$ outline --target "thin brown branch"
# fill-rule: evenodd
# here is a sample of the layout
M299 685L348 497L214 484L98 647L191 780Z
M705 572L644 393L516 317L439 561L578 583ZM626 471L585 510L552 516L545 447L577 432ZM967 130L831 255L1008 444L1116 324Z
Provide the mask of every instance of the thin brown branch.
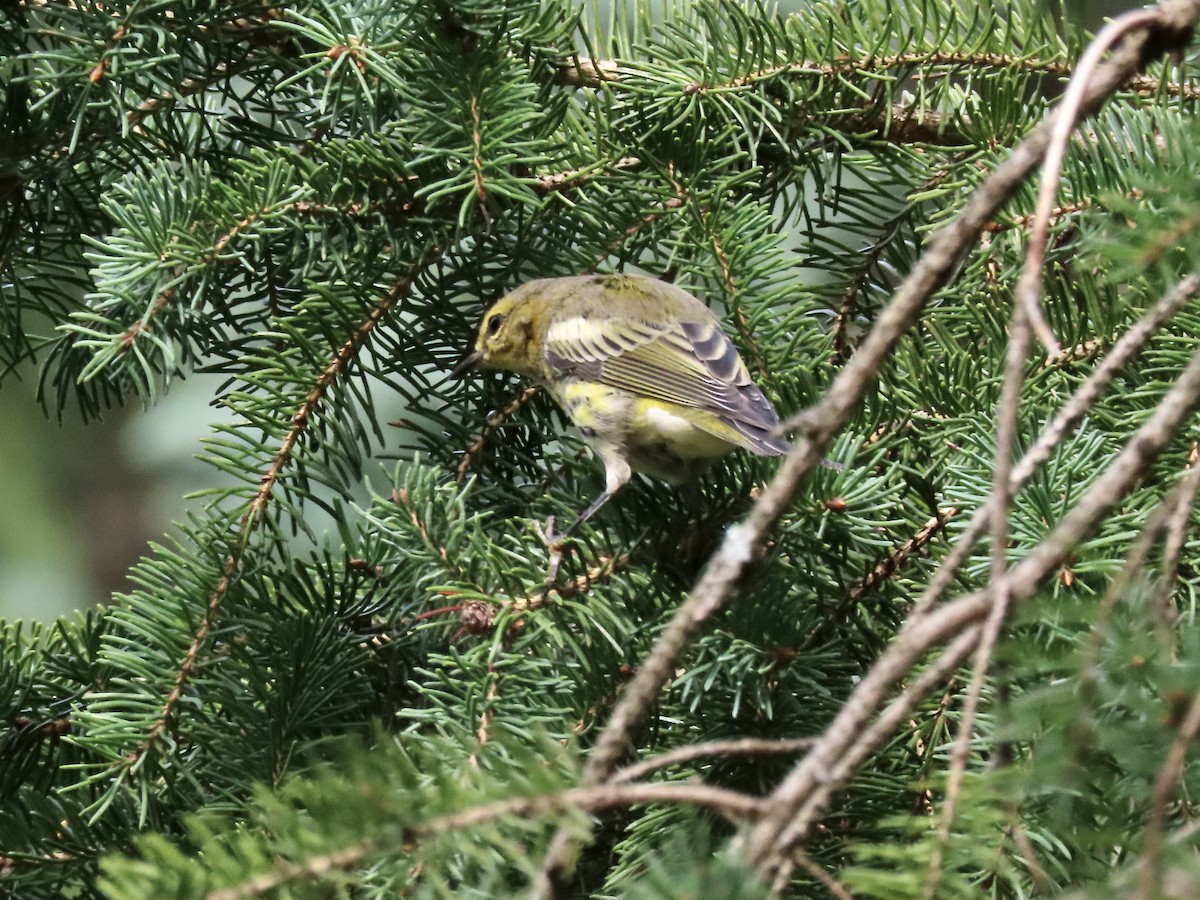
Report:
M813 825L833 794L873 752L909 719L912 709L928 695L944 686L967 659L977 645L981 629L978 624L963 624L948 647L896 696L875 720L850 737L843 753L831 760L829 768L807 796L800 799L795 817L786 824L778 846L787 848L771 860L781 866L785 864L793 846L799 843ZM778 791L766 800L762 822L772 812ZM909 676L916 658L897 671L897 678ZM748 838L753 841L755 835L753 831Z
M1037 853L1021 820L1015 806L1009 805L1006 810L1009 821L1007 832L1012 839L1033 880L1038 891L1048 894L1052 891L1050 879L1038 859Z
M1016 69L1068 77L1072 71L1069 64L1057 61L1001 54L933 51L890 55L841 56L830 63L805 60L771 65L723 82L705 83L691 82L681 89L688 94L718 92L747 87L773 77L792 75L813 78L828 78L861 73L876 75L892 69L910 69L915 66L935 67L939 66ZM635 64L625 64L613 59L583 61L578 57L559 66L556 81L563 85L585 88L620 87L624 81L639 74Z
M9 720L9 724L16 736L30 740L54 740L60 737L71 733L73 728L70 715L62 715L38 721L27 715L17 715Z
M465 478L471 466L490 438L508 419L531 400L541 389L537 387L531 387L522 391L499 410L489 415L479 436L465 452L456 469L456 481L461 483Z
M810 752L769 798L763 818L743 844L752 865L768 868L778 865L792 842L803 839L815 813L849 774L845 761L864 758L868 740L882 741L887 734L866 724L891 689L929 649L953 637L969 634L973 639L959 649L963 656L975 649L981 631L979 624L991 610L988 592L975 592L906 622L891 645L858 684L845 704ZM1200 399L1200 353L1196 355L1141 428L1134 434L1103 473L1046 537L1004 576L1011 604L1016 604L1032 596L1040 583L1060 566L1073 547L1096 530L1114 506L1137 485Z
M656 803L675 804L707 808L738 824L757 818L761 810L761 799L729 790L691 782L637 783L572 788L556 794L535 797L507 799L444 816L429 822L421 831L431 833L473 827L504 816L517 815L540 815L564 809L576 808L594 811Z
M723 83L696 86L691 93L725 90L742 87L779 75L793 75L828 78L863 72L874 75L890 69L907 69L916 66L943 66L1022 70L1066 78L1071 77L1076 70L1070 63L1013 55L986 53L959 53L939 51L885 56L842 57L831 63L803 61L771 66ZM576 57L560 65L556 74L556 83L576 88L596 88L618 85L622 79L636 74L636 69L613 59L584 59ZM1161 93L1190 100L1200 99L1200 87L1190 83L1166 80L1138 74L1128 78L1121 88L1139 94L1153 95Z
M610 780L609 784L619 784L633 782L652 772L672 766L690 762L700 758L768 755L793 753L808 749L812 743L812 738L777 739L739 738L727 740L715 740L682 746L624 767L615 773Z
M469 755L468 760L471 767L478 768L480 764L478 754L489 743L491 723L495 713L495 702L498 698L499 676L490 660L487 666L487 689L476 735L477 743L477 749Z
M732 275L730 259L715 230L709 228L709 233L714 252L720 266L726 291L732 303L734 315L734 323L742 344L750 358L751 365L762 379L770 379L770 372L761 349L755 339L746 316L744 307L739 299L739 289ZM708 220L708 210L701 210L701 217L707 226Z
M1168 521L1180 506L1190 507L1200 480L1200 469L1193 466L1171 489L1152 511L1133 545L1127 553L1121 569L1107 587L1090 628L1089 639L1081 652L1075 691L1074 717L1068 726L1073 766L1081 765L1090 743L1091 730L1087 722L1095 698L1101 671L1099 663L1109 624L1118 603L1130 597L1132 584L1144 571L1152 549L1167 527Z
M207 78L186 78L175 91L164 91L154 97L149 98L127 112L124 119L124 128L131 133L139 133L140 126L146 119L172 107L181 100L204 91L217 84L266 61L267 57L248 55L242 59L218 64ZM78 161L81 156L101 146L109 131L118 127L108 123L107 127L97 127L76 142L74 149L68 144L58 147L49 157L48 162L52 165L61 162L71 164ZM104 72L99 65L92 72Z
M1164 837L1167 808L1181 778L1189 749L1200 733L1200 691L1193 696L1186 714L1171 744L1165 760L1156 777L1151 798L1151 811L1138 864L1139 875L1137 888L1133 895L1134 900L1151 900L1159 895L1162 873L1159 863Z
M1041 312L1040 296L1045 253L1049 238L1050 227L1064 156L1092 75L1109 49L1131 33L1143 33L1152 25L1160 24L1161 8L1130 11L1108 23L1086 49L1068 86L1061 103L1053 118L1051 141L1042 165L1038 196L1027 250L1017 288L1017 302L1023 309L1026 320L1049 355L1056 355L1061 348Z
M403 839L407 840L444 834L475 827L506 817L534 817L572 809L594 812L648 804L674 804L709 809L739 825L758 816L761 800L725 789L687 782L670 783L610 785L574 788L547 795L511 798L450 813L404 829ZM242 900L267 894L288 883L319 878L332 872L354 868L385 848L401 843L402 838L394 833L365 839L359 843L298 863L278 861L271 871L254 877L237 886L209 892L205 900Z
M466 578L466 573L462 566L450 559L449 552L445 546L433 540L427 526L421 518L416 507L412 502L407 489L401 488L393 491L391 496L394 503L402 507L407 514L411 523L417 531L426 547L435 552L446 568L461 578Z
M1040 434L1034 444L1014 466L1012 474L1012 492L1018 491L1093 406L1117 372L1139 353L1146 343L1200 288L1200 273L1193 272L1183 279L1155 303L1138 322L1131 326ZM930 610L951 583L990 521L992 502L991 497L973 516L933 576L914 608L913 615L918 616Z
M1188 526L1200 486L1200 466L1196 465L1198 451L1197 444L1193 443L1188 472L1181 481L1179 495L1164 522L1165 539L1160 574L1155 586L1154 604L1160 640L1164 647L1168 646L1170 630L1174 623L1176 611L1172 603L1172 594L1178 579L1178 569L1187 533Z
M876 589L899 571L912 554L922 549L943 531L948 521L960 513L960 507L949 507L927 520L923 526L910 538L877 563L874 569L864 577L850 585L847 591L847 601L839 609L843 609L856 602L864 595Z
M628 566L630 559L629 554L622 553L614 556L601 556L599 563L564 583L556 582L537 594L523 597L502 600L501 605L509 610L519 612L534 609L551 602L556 598L563 599L587 594L595 584L605 581Z
M224 562L220 578L209 596L203 615L181 662L158 717L142 742L113 768L129 771L154 750L165 732L171 718L197 668L201 651L216 620L219 608L237 575L251 535L259 524L276 485L292 460L295 449L313 414L337 378L363 347L371 333L408 291L426 261L422 261L407 275L400 279L373 309L367 318L343 344L318 378L291 419L291 425L240 520L232 546Z
M733 304L735 325L742 343L751 359L751 364L760 377L765 379L770 377L770 373L761 350L753 336L743 307L738 299L739 289L733 277L729 256L722 244L716 230L709 227L709 211L701 205L695 204L694 199L675 175L674 165L668 165L667 175L675 191L675 198L681 204L690 203L696 208L700 220L708 232L715 256L721 269L725 290Z
M149 331L152 321L167 308L175 295L175 287L167 287L160 294L146 314L127 328L117 339L121 354L132 350L139 338ZM273 211L269 205L242 218L217 239L212 250L205 254L196 261L195 265L206 266L218 260L231 241L250 226ZM304 201L294 201L274 209L281 211L289 209L303 215L311 214L319 210L324 213L355 216L361 214L361 204L356 203L341 207L331 207L315 205ZM178 239L173 236L170 243L174 243Z
M613 161L604 161L579 168L542 176L533 185L535 191L542 195L559 192L565 192L581 185L598 172L615 172L636 168L642 164L642 160L636 156L628 155Z
M167 287L162 291L146 314L127 328L117 339L121 354L133 349L139 339L149 331L152 321L168 307L175 294L175 287ZM218 238L212 250L198 260L197 265L206 266L217 260L231 241L252 224L271 211L271 207L267 206L245 217L236 223ZM175 242L174 236L170 241Z
M584 269L584 273L592 273L619 249L633 237L668 213L685 208L692 200L688 191L675 176L674 164L667 164L666 177L672 188L673 195L654 208L642 214L606 244L596 256L593 263Z
M1010 598L1006 579L1010 508L1015 493L1012 483L1012 452L1017 433L1017 424L1025 361L1029 351L1031 324L1024 306L1015 303L1011 319L1004 374L997 420L997 439L991 491L991 543L990 580L987 593L989 609L975 653L973 669L951 753L947 782L936 843L931 856L924 894L928 900L936 898L941 880L943 855L951 834L959 795L968 763L981 694L994 651L1009 610Z
M766 535L789 506L802 477L823 458L824 451L846 421L898 341L913 326L930 297L950 280L964 254L977 240L982 229L1039 163L1049 143L1053 119L1037 127L982 184L956 218L930 237L928 247L880 315L872 329L816 407L787 423L786 428L800 428L802 435L743 522L730 528L692 592L683 602L622 695L598 739L583 773L583 784L597 784L610 777L627 746L628 737L673 673L678 659L712 614L722 608L759 552ZM1092 114L1142 66L1142 41L1128 41L1094 74L1078 113ZM560 831L551 843L533 896L550 897L563 874L574 865L575 847L572 837ZM1164 16L1185 17L1200 0L1177 0ZM766 826L760 823L754 854L764 853Z
M484 180L484 165L482 155L482 123L477 96L473 92L470 99L470 108L472 119L472 163L476 196L481 203L486 201L488 195Z
M837 900L853 900L853 896L848 889L799 848L795 848L792 853L790 861L802 869L819 883ZM776 896L782 895L787 883L781 884L777 882L772 893Z
M824 622L811 630L804 641L809 645L823 641L864 597L878 588L900 571L911 556L922 549L943 532L948 521L960 513L959 507L949 507L931 518L910 538L877 563L872 571L847 587L845 596Z

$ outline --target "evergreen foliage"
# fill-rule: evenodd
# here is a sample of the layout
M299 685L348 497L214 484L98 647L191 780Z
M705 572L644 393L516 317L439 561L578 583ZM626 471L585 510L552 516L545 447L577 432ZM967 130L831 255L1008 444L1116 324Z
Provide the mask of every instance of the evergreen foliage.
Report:
M767 796L804 752L687 754L633 782L579 787L589 744L727 529L747 513L778 462L735 453L690 491L637 480L587 526L552 586L538 523L571 518L602 477L549 399L506 374L448 379L485 304L529 278L633 270L673 279L719 310L760 386L785 415L817 401L926 245L1044 116L1089 39L1046 4L818 0L793 13L735 0L614 4L608 18L559 0L73 0L8 0L0 5L0 371L9 378L35 360L46 413L97 418L115 405L152 404L177 380L203 369L225 376L212 404L224 409L200 452L224 477L131 573L133 590L87 616L0 630L0 894L16 898L525 897L558 826L586 843L566 896L764 898L769 892L729 842L747 817L733 795ZM826 808L783 890L808 897L1111 895L1188 896L1200 885L1191 803L1200 773L1187 745L1200 727L1199 548L1186 522L1164 525L1164 498L1183 495L1200 438L1192 422L1007 627L983 699L953 827L938 831L969 670L936 687ZM738 594L694 643L628 749L630 762L713 740L819 736L890 640L992 487L996 419L1013 300L1037 184L1020 187L900 345L828 456L845 466L811 473ZM1200 79L1190 51L1137 77L1069 144L1047 256L1043 308L1064 352L1026 360L1019 453L1151 303L1191 270L1200 249ZM1012 502L1008 558L1022 560L1093 484L1195 355L1200 301L1191 301L1156 334ZM987 586L990 552L984 541L957 575L958 593ZM365 478L373 500L350 502Z

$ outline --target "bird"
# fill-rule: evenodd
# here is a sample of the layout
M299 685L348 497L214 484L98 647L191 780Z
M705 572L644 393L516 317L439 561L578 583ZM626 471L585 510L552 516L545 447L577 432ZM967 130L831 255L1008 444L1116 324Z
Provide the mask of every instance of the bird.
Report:
M605 489L558 539L562 542L602 508L638 472L678 485L694 479L715 460L738 448L764 457L785 454L792 446L778 434L779 415L757 385L717 316L703 302L681 287L651 277L627 274L596 274L532 280L497 300L481 317L474 341L451 372L455 378L481 368L517 372L547 390L605 466Z

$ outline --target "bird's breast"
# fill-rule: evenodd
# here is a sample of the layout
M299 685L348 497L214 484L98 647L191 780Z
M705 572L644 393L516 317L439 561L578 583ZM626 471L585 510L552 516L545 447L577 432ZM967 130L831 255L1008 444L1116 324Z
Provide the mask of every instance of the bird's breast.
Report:
M629 393L596 382L569 380L552 387L552 392L559 403L567 412L584 437L590 441L619 441L627 431L633 399Z
M554 386L552 390L560 405L566 410L584 438L603 454L613 453L625 459L634 470L675 483L680 483L696 477L709 462L729 452L735 445L697 423L696 418L710 413L639 396L595 382L569 381Z

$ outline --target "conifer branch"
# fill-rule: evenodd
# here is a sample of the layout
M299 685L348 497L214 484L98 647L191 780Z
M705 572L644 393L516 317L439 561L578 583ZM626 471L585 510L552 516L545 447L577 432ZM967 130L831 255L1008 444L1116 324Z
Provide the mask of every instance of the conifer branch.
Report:
M1195 692L1154 782L1151 801L1150 818L1145 830L1143 848L1138 861L1138 882L1133 895L1134 900L1151 900L1160 895L1163 874L1160 863L1168 805L1181 780L1187 759L1188 750L1200 734L1200 692Z
M929 518L921 528L910 538L881 560L871 572L848 587L846 600L839 606L834 618L844 615L849 608L866 594L875 590L899 571L913 553L920 551L942 532L949 521L960 513L960 507L948 507Z
M392 492L392 500L404 509L408 516L410 521L420 536L421 540L427 547L435 552L446 568L458 577L465 579L467 574L460 564L450 559L447 548L442 544L433 540L427 526L420 516L410 497L407 489L401 488Z
M1013 467L1011 489L1015 493L1025 484L1089 411L1118 372L1139 353L1149 339L1186 303L1200 290L1200 272L1193 272L1164 294L1139 321L1129 328L1039 435L1034 444ZM990 499L976 512L936 571L913 609L910 617L918 617L928 612L947 589L991 520L993 503Z
M725 789L694 783L677 783L627 784L572 788L552 794L504 799L442 815L404 829L403 834L374 835L344 848L298 863L279 861L270 872L254 876L241 885L209 892L205 900L243 900L264 895L286 884L306 879L315 879L336 871L354 868L385 849L415 840L477 827L499 819L513 817L536 817L568 810L596 812L645 804L665 804L691 806L712 810L738 825L758 816L761 801L757 798Z
M1200 454L1200 446L1193 442L1186 475L1181 480L1179 495L1163 523L1164 545L1159 577L1156 582L1154 603L1160 640L1165 650L1169 647L1169 634L1177 614L1172 602L1172 593L1179 577L1179 568L1191 515L1200 489L1200 465L1196 465Z
M460 483L464 481L470 468L493 434L512 416L541 391L539 387L531 387L523 390L499 410L489 415L478 437L465 452L455 470L456 481Z
M1089 727L1084 723L1096 694L1099 665L1104 643L1118 604L1129 600L1134 581L1143 575L1153 546L1167 529L1168 520L1181 508L1192 508L1200 481L1193 461L1188 473L1173 486L1151 512L1133 545L1126 554L1121 569L1109 583L1090 627L1088 640L1080 652L1076 693L1078 699L1075 714L1066 729L1072 736L1072 758L1077 763L1081 763L1090 739Z
M835 359L840 361L848 357L852 351L848 337L849 325L853 318L858 295L869 278L872 268L878 264L890 241L897 233L905 217L913 212L913 204L907 204L880 225L878 237L862 252L856 274L845 289L832 330L832 343ZM946 167L938 170L921 184L915 193L924 193L935 188L950 176L950 168Z
M769 379L771 375L763 353L754 337L747 318L744 306L740 299L738 287L733 277L728 254L720 241L720 237L714 229L708 228L710 240L721 270L723 280L733 308L733 320L741 343L748 353L752 367L761 379ZM707 210L700 209L701 221L707 224L709 215Z
M469 106L472 120L472 167L476 199L481 203L486 202L488 195L484 178L484 164L482 152L482 123L477 94L472 90Z
M910 616L889 648L862 679L831 724L804 759L771 795L763 818L742 845L752 866L767 869L778 865L790 845L804 837L815 813L850 773L844 766L848 759L865 757L867 747L851 756L850 749L861 747L868 737L882 741L887 735L867 726L868 719L882 703L890 689L930 649L952 637L960 636L951 647L960 660L975 649L982 633L980 625L992 609L989 589L966 595L918 618ZM1200 353L1196 354L1142 427L1138 429L1098 479L1046 537L1003 576L1006 592L1013 604L1026 600L1079 542L1094 532L1107 513L1137 485L1200 399Z
M176 92L165 91L153 97L148 98L125 114L124 127L135 133L146 119L168 110L181 100L208 90L214 85L243 73L269 61L269 57L247 56L239 60L218 63L211 74L204 77L184 79ZM69 143L61 143L65 138L58 138L59 147L47 158L51 165L62 163L69 165L79 162L84 156L93 153L104 145L104 141L112 136L113 128L102 126L96 128L77 141L73 150ZM92 72L103 74L101 63Z
M1041 311L1040 296L1044 258L1064 155L1090 78L1106 52L1129 34L1149 27L1159 20L1159 12L1156 7L1127 13L1106 25L1086 50L1069 84L1055 118L1050 144L1043 161L1038 196L1027 251L1016 291L1017 301L1024 310L1022 319L1014 316L1014 329L1023 329L1027 324L1038 338L1049 355L1057 354L1060 348ZM1015 335L1010 346L1022 350ZM997 483L1007 486L1006 480ZM1009 451L1001 447L1002 454Z
M870 54L855 58L843 56L830 62L803 60L766 66L732 79L707 83L691 82L681 88L686 94L699 94L732 90L748 87L777 76L795 76L829 78L864 73L878 78L893 70L906 70L921 66L1017 70L1068 77L1072 70L1068 63L1008 54L943 51L932 50L888 55ZM559 65L557 76L558 84L581 88L623 87L622 82L638 74L636 67L616 59L588 60L575 57Z
M828 78L865 73L877 78L891 70L905 70L920 66L948 66L960 68L1003 70L1017 70L1069 79L1075 72L1075 67L1068 62L1041 59L1012 54L932 51L839 59L832 62L802 61L765 67L731 80L703 85L696 83L684 86L691 93L726 90L748 86L776 76L791 75ZM615 59L587 59L575 57L558 65L556 82L565 86L591 89L619 85L622 79L636 73L635 69ZM1200 86L1137 74L1130 77L1121 87L1140 94L1155 95L1164 91L1170 96L1191 100L1200 99Z
M225 559L221 575L210 595L199 625L175 673L173 682L157 718L143 741L130 753L110 768L109 773L132 771L157 747L171 720L187 685L195 674L202 649L217 618L222 603L237 575L251 536L260 524L277 483L293 459L294 451L312 416L337 378L357 356L373 331L410 289L418 274L440 250L435 250L402 277L371 311L368 316L342 345L308 392L304 400L291 419L292 423L239 522L233 545Z
M534 184L534 191L541 195L569 191L595 177L596 173L609 172L618 172L639 167L644 160L632 155L626 155L612 161L606 161L542 176Z
M609 258L625 245L630 239L671 212L682 209L691 199L686 190L672 175L672 168L669 164L667 176L673 187L675 195L667 199L660 205L644 213L604 246L592 263L583 270L585 274L593 272Z
M495 713L495 703L499 694L499 675L496 671L493 663L490 659L487 665L487 688L485 694L478 728L476 732L477 749L468 756L468 763L474 768L479 768L479 754L487 745L489 740L491 723Z
M599 830L581 865L591 890L621 894L757 865L777 896L801 883L835 897L918 882L931 893L968 892L987 877L1015 891L1085 890L1094 873L1056 856L1134 854L1107 887L1133 895L1145 867L1165 868L1195 829L1171 832L1196 743L1171 772L1193 695L1171 691L1196 647L1199 570L1187 563L1200 481L1194 445L1185 470L1154 452L1186 454L1191 435L1133 434L1191 366L1200 270L1177 283L1200 251L1192 115L1200 90L1189 28L1200 0L1169 0L1172 21L1088 75L1068 58L1080 32L1033 0L1019 0L1006 16L952 2L821 3L790 15L726 0L608 23L524 0L433 4L360 16L339 6L237 0L215 12L171 0L120 6L15 0L9 73L0 77L12 121L0 185L0 373L38 354L61 416L75 403L87 419L135 396L150 403L202 353L227 380L214 390L232 415L205 444L219 478L176 539L133 568L131 591L105 610L46 629L0 626L0 797L0 881L16 890L159 897L185 882L235 897L312 890L512 886L541 866L543 893L568 874L593 806L545 806L433 833L427 827L525 793L560 794L571 756L587 764L576 792L671 782L699 772L716 788L775 781L738 824L758 824L730 853L708 854L685 808L615 806L627 828ZM551 468L533 466L539 439L563 422L530 392L510 392L486 419L441 372L457 344L459 298L522 278L592 271L598 255L673 279L679 271L727 298L728 327L759 382L787 408L831 378L829 396L802 419L798 450L765 490L738 453L700 491L714 521L636 487L601 516L614 550L595 543L551 581L540 576L541 545L495 517L529 500L566 509L595 484L576 444ZM1102 119L1074 129L1049 222L1062 265L1039 298L1064 350L1027 356L1008 343L999 467L986 417L1017 305L1008 280L1046 214L1026 199L1047 127L1032 123L1067 80L1121 93ZM410 289L314 400L331 360L436 234L462 239ZM997 696L979 692L995 642L1029 590L1038 599ZM839 433L883 462L818 476L805 501L795 487ZM1009 691L1044 724L1014 756L985 704L1007 705ZM303 764L346 731L366 737L368 755L335 770ZM345 501L372 456L398 462L367 510ZM629 554L618 548L684 514L689 536ZM1106 751L1129 740L1162 747L1157 774ZM976 793L951 783L990 741L998 747ZM370 723L379 715L406 732L403 758L389 759ZM994 593L972 592L990 522ZM1005 439L1022 371L1022 459ZM400 448L379 427L395 405L407 405ZM203 815L202 855L180 829L187 814ZM514 466L484 472L511 437ZM760 863L748 849L771 823ZM547 760L543 730L567 752ZM920 475L931 453L945 479ZM884 779L860 775L876 753ZM751 516L721 535L735 507ZM483 493L445 482L486 479ZM514 416L539 426L507 433Z
M1042 159L1049 144L1055 120L1053 116L1036 128L984 181L955 220L937 232L868 335L816 407L786 423L785 428L799 428L803 434L744 522L730 529L702 576L664 631L619 700L594 747L583 774L583 784L601 783L610 777L625 748L628 735L667 682L679 658L710 616L724 605L755 556L764 537L787 508L802 476L815 466L901 336L911 328L930 297L949 280L962 257L1000 207L1012 196ZM1143 49L1152 32L1148 29L1124 42L1088 81L1083 100L1075 111L1081 117L1093 113L1144 65ZM534 894L548 898L575 856L574 839L560 831L551 843ZM1160 29L1176 34L1200 14L1200 0L1169 0L1160 9ZM760 824L749 846L756 865L766 858L767 824ZM815 749L808 757L820 758Z
M167 287L160 294L147 313L126 328L117 339L120 353L126 353L134 349L139 338L148 332L154 319L166 309L175 295L175 287ZM223 233L216 241L212 250L198 260L197 265L202 267L210 265L219 260L229 243L243 231L272 211L272 206L265 206L237 222ZM178 238L173 236L170 243L175 243Z

